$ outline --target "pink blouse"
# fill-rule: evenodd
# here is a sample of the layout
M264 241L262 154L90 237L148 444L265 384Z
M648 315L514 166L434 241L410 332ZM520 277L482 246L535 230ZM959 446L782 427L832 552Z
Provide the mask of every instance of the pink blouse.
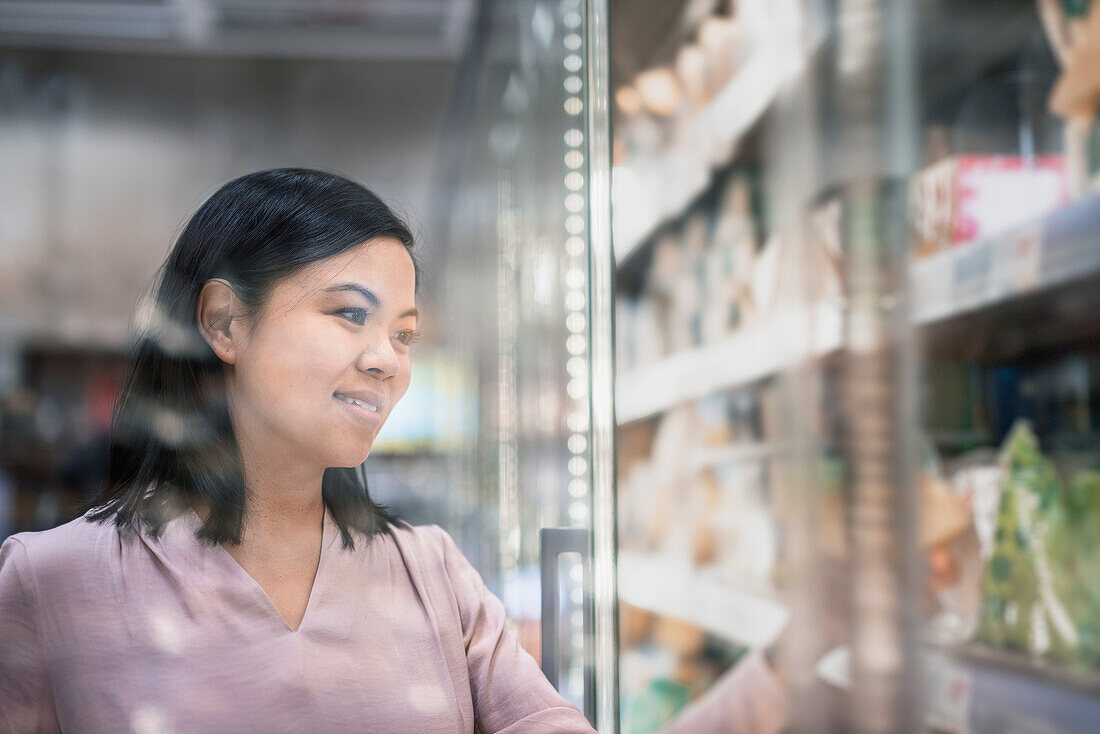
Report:
M300 629L292 631L264 591L221 546L204 546L193 536L201 520L190 511L169 523L158 539L80 518L50 531L12 535L0 549L0 732L272 732L547 732L561 734L593 731L581 713L557 693L505 625L505 610L445 531L436 526L414 527L403 524L348 553L342 549L338 528L326 511L320 563ZM783 696L757 660L758 671L740 671L734 698L709 707L722 731L754 731L779 710Z

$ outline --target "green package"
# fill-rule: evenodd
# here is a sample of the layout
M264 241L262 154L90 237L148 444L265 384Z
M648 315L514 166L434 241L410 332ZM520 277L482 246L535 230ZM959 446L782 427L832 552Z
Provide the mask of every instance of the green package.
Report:
M1049 522L1048 553L1054 578L1054 591L1064 601L1075 626L1078 642L1074 661L1084 667L1100 669L1100 472L1088 471L1075 476L1060 501L1052 510Z
M1057 592L1058 583L1049 556L1050 521L1062 499L1062 493L1056 472L1050 462L1041 455L1037 440L1026 422L1020 421L1013 426L1003 448L1001 461L1005 469L1005 478L999 505L993 550L985 570L982 583L982 606L976 637L981 642L1034 655L1045 655L1057 659L1068 659L1077 648L1077 633L1070 614Z

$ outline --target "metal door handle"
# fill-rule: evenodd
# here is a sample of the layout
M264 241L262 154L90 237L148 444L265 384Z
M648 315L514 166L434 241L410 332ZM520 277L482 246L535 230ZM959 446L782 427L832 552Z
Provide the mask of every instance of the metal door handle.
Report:
M583 626L584 714L591 723L595 724L595 677L592 638L594 627L592 590L590 574L591 559L590 544L590 532L587 528L571 527L558 527L540 529L541 627L541 665L543 673L556 689L559 682L559 595L558 558L562 553L571 552L580 553L582 562Z

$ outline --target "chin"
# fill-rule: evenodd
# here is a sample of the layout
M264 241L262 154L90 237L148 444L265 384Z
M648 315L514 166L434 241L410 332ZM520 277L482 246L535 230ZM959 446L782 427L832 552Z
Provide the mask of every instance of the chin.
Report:
M361 465L368 457L371 451L371 444L366 447L358 447L350 448L346 451L341 451L338 456L334 456L330 466L345 467L352 468Z

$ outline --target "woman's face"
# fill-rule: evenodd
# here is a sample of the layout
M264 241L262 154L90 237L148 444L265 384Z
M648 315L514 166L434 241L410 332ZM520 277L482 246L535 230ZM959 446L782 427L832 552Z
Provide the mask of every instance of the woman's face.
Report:
M242 448L279 461L307 462L323 468L356 466L366 459L378 432L399 399L405 394L411 380L410 345L416 337L415 276L413 261L401 242L385 237L364 243L338 255L316 262L276 283L265 306L246 323L248 329L229 376L228 392L232 418Z

